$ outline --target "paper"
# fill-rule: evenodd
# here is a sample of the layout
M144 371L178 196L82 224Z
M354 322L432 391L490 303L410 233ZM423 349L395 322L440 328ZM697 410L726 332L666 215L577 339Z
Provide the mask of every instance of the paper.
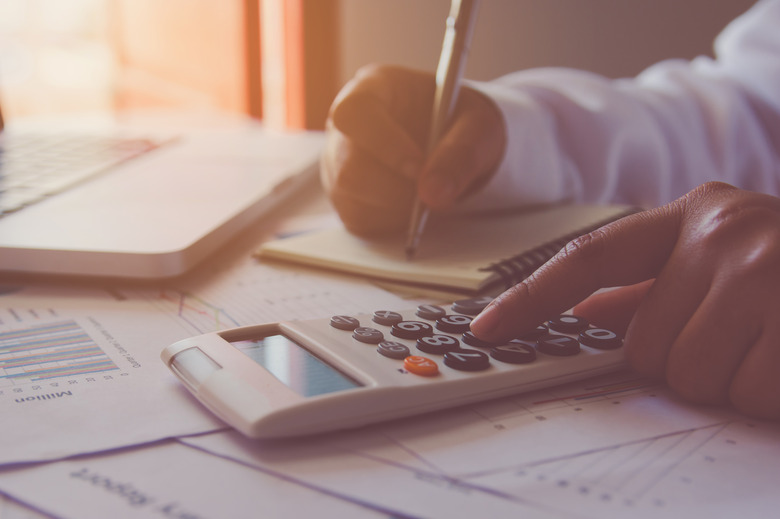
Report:
M748 509L759 517L773 515L780 503L775 487L780 470L776 461L780 455L780 426L745 420L727 410L691 406L679 402L663 388L616 374L592 381L397 422L371 427L358 432L287 442L255 442L230 432L185 439L181 441L352 499L368 501L413 516L450 518L486 516L515 517L696 517L732 518Z
M5 419L0 430L0 464L44 460L154 441L158 439L217 430L225 426L196 402L161 362L159 355L162 348L182 338L234 326L284 320L323 317L338 313L355 313L376 307L403 308L411 304L381 290L353 280L307 274L248 262L207 282L194 282L186 286L127 290L116 287L82 289L56 288L5 288L0 298L0 411Z
M85 457L14 470L0 471L0 488L22 502L58 517L77 519L211 519L332 517L366 519L387 517L387 514L324 494L244 466L176 443L168 442L157 445L98 456ZM14 519L23 519L23 516L10 516Z
M50 515L41 513L28 507L3 496L0 496L0 518L5 519L51 519Z

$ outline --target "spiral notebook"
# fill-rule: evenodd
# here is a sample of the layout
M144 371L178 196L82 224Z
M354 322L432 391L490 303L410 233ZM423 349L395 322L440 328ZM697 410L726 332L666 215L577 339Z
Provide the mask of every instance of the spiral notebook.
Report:
M466 294L495 294L521 281L555 254L569 241L577 236L636 211L628 206L576 205L562 205L529 211L477 215L466 215L432 218L426 229L415 258L407 262L404 250L404 236L394 236L370 241L353 236L340 227L317 231L265 243L256 253L262 259L277 260L350 273L390 282L414 285Z

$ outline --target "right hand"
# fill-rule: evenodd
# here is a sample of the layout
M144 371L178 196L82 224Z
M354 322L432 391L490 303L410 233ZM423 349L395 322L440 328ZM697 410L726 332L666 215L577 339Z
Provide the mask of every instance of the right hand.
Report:
M476 90L462 86L450 123L429 158L425 156L435 88L434 75L397 67L383 66L370 66L364 68L343 88L332 105L326 125L327 141L321 164L323 186L347 229L355 234L368 236L405 230L408 224L412 206L416 196L429 207L436 210L445 210L453 206L456 201L477 189L487 181L500 162L504 152L506 133L502 116L491 100Z
M628 362L638 373L666 381L673 390L691 402L709 404L732 403L737 410L752 416L780 421L780 267L780 198L738 189L724 183L708 182L667 205L629 216L574 240L528 278L502 294L471 322L472 332L481 339L495 343L525 334L542 322L576 305L575 312L598 326L625 333L625 351ZM622 287L591 296L599 287Z

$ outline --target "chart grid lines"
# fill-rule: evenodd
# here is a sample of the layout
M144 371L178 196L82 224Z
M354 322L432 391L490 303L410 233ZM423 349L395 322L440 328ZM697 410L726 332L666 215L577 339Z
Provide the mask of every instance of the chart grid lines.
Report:
M55 378L93 374L103 372L117 370L117 366L75 320L68 320L59 322L43 324L23 329L0 333L0 380L12 383L16 381L30 382L47 380Z

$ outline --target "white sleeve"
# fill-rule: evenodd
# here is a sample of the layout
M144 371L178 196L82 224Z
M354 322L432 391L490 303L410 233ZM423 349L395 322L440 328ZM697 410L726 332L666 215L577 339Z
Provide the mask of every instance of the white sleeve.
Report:
M730 24L715 41L715 59L701 57L691 61L671 60L654 65L635 78L611 80L588 72L566 69L535 69L513 74L488 83L469 83L492 98L503 114L507 130L508 146L502 164L486 187L466 200L467 207L509 207L523 204L564 200L627 203L648 207L666 203L708 180L724 181L746 189L778 195L780 191L780 0L760 0L753 8Z

